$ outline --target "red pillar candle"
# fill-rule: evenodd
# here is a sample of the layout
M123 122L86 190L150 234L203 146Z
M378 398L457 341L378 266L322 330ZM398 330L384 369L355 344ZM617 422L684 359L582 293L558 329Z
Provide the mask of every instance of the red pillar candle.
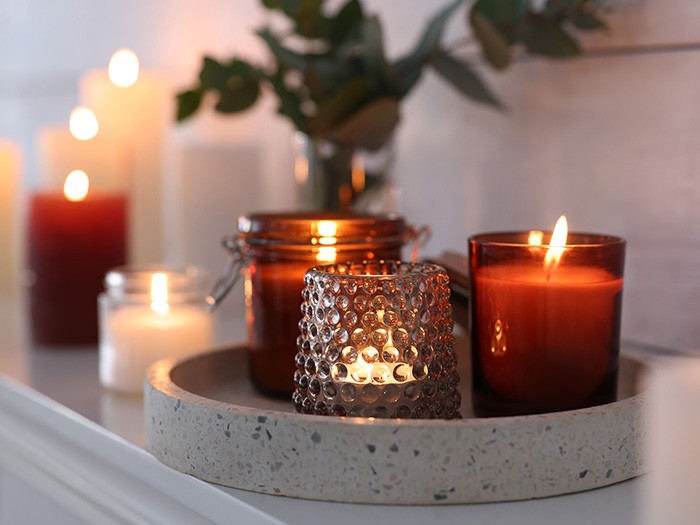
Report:
M126 263L126 197L121 195L87 193L87 177L84 178L84 192L71 185L73 172L66 181L65 193L39 193L32 195L29 208L28 235L28 268L33 276L29 292L29 300L32 338L36 343L49 345L92 344L97 342L97 296L102 290L104 277L108 269Z
M625 241L617 237L574 233L562 242L545 245L528 243L529 232L476 235L469 240L472 295L472 333L473 401L475 412L481 416L537 413L578 408L614 401L616 392Z

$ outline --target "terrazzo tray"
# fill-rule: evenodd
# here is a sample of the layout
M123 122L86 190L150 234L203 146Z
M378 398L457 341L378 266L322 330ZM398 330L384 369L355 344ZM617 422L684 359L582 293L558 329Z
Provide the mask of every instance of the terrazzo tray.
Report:
M619 401L593 408L542 415L476 419L469 414L469 385L463 380L463 420L374 420L294 414L291 402L268 399L257 394L248 380L245 346L208 352L180 362L160 361L150 368L145 389L146 432L148 448L160 461L177 470L214 483L256 492L319 500L390 504L449 504L487 502L537 498L586 490L619 482L641 474L645 468L642 453L646 432L643 417L644 396L638 393L637 384L644 365L629 357L621 358Z

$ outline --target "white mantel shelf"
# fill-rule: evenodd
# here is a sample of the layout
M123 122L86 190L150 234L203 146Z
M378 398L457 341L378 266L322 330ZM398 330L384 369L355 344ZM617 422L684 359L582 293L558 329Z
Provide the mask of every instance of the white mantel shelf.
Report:
M548 525L552 524L582 525L608 523L631 525L638 523L636 512L640 480L633 480L598 490L546 499L481 505L431 506L388 506L343 504L309 501L251 493L227 488L201 481L166 467L145 450L142 399L117 396L102 389L97 378L97 353L95 348L41 349L28 345L21 299L2 297L0 306L0 467L43 493L88 523L105 524L202 524L207 523L296 524L303 525L333 523L337 525L363 523L401 524L424 523Z

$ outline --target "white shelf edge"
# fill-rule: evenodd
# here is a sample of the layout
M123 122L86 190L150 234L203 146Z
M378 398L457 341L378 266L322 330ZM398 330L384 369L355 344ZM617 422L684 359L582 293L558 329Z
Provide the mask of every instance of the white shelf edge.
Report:
M252 524L280 524L279 520L209 484L178 472L158 462L153 456L58 403L26 386L0 374L0 464L62 504L71 504L70 509L90 522L100 523L153 524L160 525L212 523L230 523L233 518Z

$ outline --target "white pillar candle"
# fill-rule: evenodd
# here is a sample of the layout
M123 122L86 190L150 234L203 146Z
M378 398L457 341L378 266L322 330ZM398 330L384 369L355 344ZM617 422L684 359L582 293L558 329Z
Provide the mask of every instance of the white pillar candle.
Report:
M90 71L80 79L80 92L83 102L95 112L102 128L111 135L119 138L133 152L133 182L130 191L131 213L131 230L130 251L132 260L135 264L162 262L162 204L161 189L163 136L172 115L174 93L162 76L155 71L139 71L136 56L119 51L115 54L108 70Z
M48 127L39 130L36 141L41 187L46 190L57 190L61 188L67 175L74 170L79 169L90 174L92 186L97 189L109 191L122 191L127 188L131 177L131 160L129 150L123 146L121 142L101 132L90 140L77 140L66 127Z
M700 415L697 410L700 400L700 359L680 359L666 366L660 365L652 372L649 391L650 404L648 457L650 474L643 482L644 495L640 500L642 504L642 523L650 525L663 524L675 525L697 523L700 516L700 499L697 494L700 483L700 456L697 451L700 440Z
M106 276L107 292L100 297L100 319L99 370L101 383L108 388L125 393L141 394L146 371L153 362L166 357L179 358L209 349L213 341L213 318L204 308L202 297L184 280L188 277L182 273L168 272L150 272L151 290L149 295L138 291L145 272L134 271L137 280L128 282L122 278L129 279L129 271L117 269ZM175 280L180 279L180 285L173 296L168 282L169 276ZM122 280L110 290L110 282L116 274L121 274Z
M17 216L18 192L20 172L20 150L15 144L5 141L0 141L0 258L2 262L0 266L0 292L5 293L13 291L17 283L18 269L18 223Z

